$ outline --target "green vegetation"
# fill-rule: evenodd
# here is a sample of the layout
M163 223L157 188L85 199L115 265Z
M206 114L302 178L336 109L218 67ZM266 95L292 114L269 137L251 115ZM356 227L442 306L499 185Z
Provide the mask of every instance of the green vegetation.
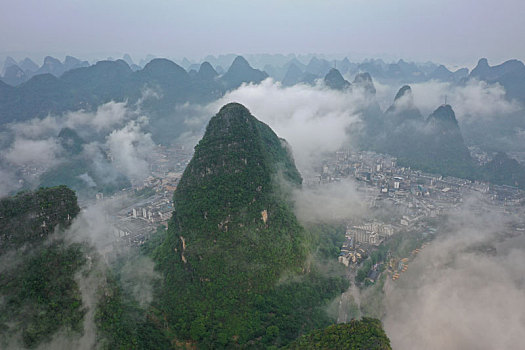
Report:
M4 198L0 200L0 227L2 228L0 232L0 255L8 250L20 247L25 244L33 245L42 242L59 225L64 228L69 226L70 222L80 211L75 193L65 186L59 186L51 188L42 188L34 192L22 192L13 197Z
M315 248L317 254L320 259L337 259L340 253L340 249L345 240L346 226L343 224L337 224L335 225L323 223L312 225L306 228L310 236L311 246Z
M0 333L4 341L20 331L23 346L32 348L44 341L50 340L53 334L62 329L71 332L81 333L84 310L78 286L74 279L75 275L85 263L86 248L79 244L66 244L60 235L78 213L79 209L74 192L64 186L52 188L42 188L34 192L25 192L0 200L0 226L2 230L0 253L12 252L7 261L8 266L3 266L0 276ZM44 242L57 226L61 229L58 236L49 242Z
M308 256L317 240L313 234L309 235L297 222L288 199L289 189L302 183L284 141L279 139L268 126L258 121L240 104L228 104L210 121L204 137L195 148L195 154L185 171L174 195L174 213L165 240L155 252L155 258L165 278L163 287L154 306L158 309L157 318L166 320L168 325L167 334L172 340L197 342L204 347L225 347L278 346L289 343L305 330L328 325L330 321L323 309L331 299L347 287L347 283L339 277L324 278L317 268L306 263ZM337 250L332 246L321 247L321 254L332 255Z
M228 104L210 121L204 137L198 145L174 195L174 214L167 230L160 226L150 241L140 249L140 253L154 258L163 280L153 280L155 296L150 306L141 305L127 275L131 263L145 256L117 255L108 270L97 268L98 290L94 318L97 334L97 347L105 349L161 349L191 347L206 348L275 348L286 346L308 331L329 326L333 321L326 311L335 297L349 287L342 266L334 263L344 238L345 227L319 224L304 229L297 221L290 198L291 189L301 185L302 180L294 164L285 141L278 138L268 126L258 121L240 104ZM52 339L58 332L77 337L83 333L83 320L86 312L76 278L88 271L82 269L88 259L91 266L97 259L87 245L67 243L60 228L66 228L79 211L74 192L64 186L30 192L0 201L0 223L7 229L2 232L0 254L11 251L16 260L15 265L3 268L0 278L0 334L5 345L20 337L22 346L34 348ZM62 135L72 154L78 151L80 141L67 129ZM373 341L380 339L371 324L368 330L355 324L356 335L369 335ZM137 197L152 195L151 188L136 192ZM354 334L352 340L360 344L360 338ZM48 237L50 232L59 232L52 238Z
M82 194L94 194L100 192L107 194L111 194L125 188L131 187L131 183L128 178L121 174L108 170L106 174L99 174L95 169L100 168L102 163L106 169L112 169L108 159L99 159L100 164L95 165L93 159L89 159L80 154L70 156L66 162L62 162L41 175L39 180L41 185L50 187L52 186L65 185Z
M337 295L345 291L349 283L342 277L327 277L316 269L297 281L293 281L281 284L265 295L260 295L255 298L254 311L258 317L249 317L247 318L259 327L257 336L262 337L261 342L266 346L270 345L279 346L286 344L295 339L306 330L327 326L333 322L326 313L326 309L330 301ZM269 330L274 330L273 334L269 334Z
M95 322L100 340L99 345L101 349L167 349L171 347L170 343L164 334L146 311L142 309L132 297L125 292L113 276L107 276L103 286L99 292L99 301L95 316Z
M368 349L387 350L391 349L390 342L383 329L380 320L369 318L364 318L361 320L353 320L346 324L332 325L324 329L316 330L301 337L287 347L287 349L328 349L332 350L343 349L352 349L361 350Z
M402 258L409 257L414 249L420 248L422 244L431 238L424 236L417 232L412 231L408 232L401 232L397 234L386 242L384 247L390 251L392 257L398 258Z
M482 174L484 179L493 183L501 185L506 185L518 187L525 190L525 168L514 159L507 156L507 154L500 152L489 162L484 165L481 169Z
M365 278L366 278L373 265L379 263L384 262L388 253L390 247L385 244L381 244L377 249L372 251L367 259L363 261L356 274L355 280L357 283L361 283L365 282Z
M379 263L379 271L383 271L387 268L390 258L399 259L413 257L412 253L416 248L421 248L422 244L432 239L432 235L423 235L418 232L410 231L408 232L400 232L387 240L375 250L371 252L369 257L363 261L356 274L355 280L357 285L361 288L361 295L359 307L355 305L359 312L355 312L353 316L358 317L362 315L369 317L383 318L385 311L385 307L383 303L384 293L383 289L385 281L390 275L382 273L375 283L370 282L366 277L374 264ZM428 219L428 226L435 226L440 223L435 219Z
M82 330L82 322L85 311L78 286L74 279L75 274L85 262L83 248L80 244L67 245L62 241L55 241L50 245L39 249L24 257L19 258L23 260L14 268L0 274L0 292L5 300L0 307L0 323L4 336L21 330L22 341L25 347L32 348L44 341L49 340L53 334L61 328L81 334Z
M145 187L139 190L138 189L134 190L134 195L139 198L147 198L152 196L156 194L155 190L151 187Z
M366 117L366 134L361 143L363 148L382 153L388 153L398 158L398 165L447 176L452 176L469 179L480 178L475 165L465 144L453 110L449 105L444 105L435 110L425 121L418 109L413 106L398 107L395 102L382 116ZM404 86L398 93L396 99L408 92L411 94L409 86Z
M157 227L155 232L151 234L150 238L142 245L140 250L141 254L149 257L153 257L156 249L163 244L167 235L167 229L161 225Z

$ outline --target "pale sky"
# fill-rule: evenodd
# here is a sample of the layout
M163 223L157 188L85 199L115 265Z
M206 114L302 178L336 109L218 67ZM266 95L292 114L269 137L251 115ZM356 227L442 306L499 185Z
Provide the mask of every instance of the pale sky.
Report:
M210 54L235 53L306 53L345 54L358 53L372 57L383 55L419 61L431 60L451 64L475 64L480 57L487 57L492 65L511 58L525 59L525 1L514 0L266 0L25 0L0 0L0 54L27 52L42 54L70 54L83 58L130 53L135 61L149 53L159 56L175 58L188 57L198 59Z

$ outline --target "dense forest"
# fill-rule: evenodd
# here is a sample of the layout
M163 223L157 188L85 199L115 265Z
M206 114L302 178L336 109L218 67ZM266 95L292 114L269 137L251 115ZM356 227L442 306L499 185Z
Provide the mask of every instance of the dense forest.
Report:
M25 244L34 244L42 242L49 234L53 232L56 226L60 225L64 228L68 226L73 218L78 214L80 210L77 203L77 198L74 192L65 186L58 186L51 188L42 188L34 192L22 192L13 197L4 198L0 200L0 254L1 254L12 248L17 248Z
M61 328L65 328L69 332L82 333L82 323L85 311L83 307L79 288L74 276L85 263L86 246L79 244L69 244L64 241L64 231L79 212L76 196L74 192L64 186L51 188L42 188L34 192L25 192L0 200L0 226L2 230L2 238L0 242L0 256L3 260L0 276L0 344L14 341L10 338L20 335L23 345L29 348L36 347L40 342L48 340ZM50 233L58 233L53 238Z
M94 324L93 346L104 349L230 348L277 348L286 346L308 331L327 327L335 321L328 311L332 300L349 287L342 266L335 262L346 230L340 225L316 224L304 228L295 218L290 192L301 185L302 179L296 168L286 141L279 139L269 127L259 121L241 104L228 104L212 119L174 194L174 212L167 231L161 227L141 249L115 250L111 259L101 257L89 243L74 243L66 230L79 212L75 193L65 186L42 188L34 192L23 192L0 201L0 218L3 230L1 258L11 262L2 268L0 276L0 341L2 346L32 348L53 344L57 337L80 340ZM129 266L137 266L151 258L160 277L151 281L153 293L151 303L140 303L125 276ZM379 337L376 323L352 327L359 333ZM364 344L359 336L346 341ZM86 288L93 301L86 302Z
M22 342L25 347L34 348L42 342L47 341L59 330L63 327L69 333L81 334L83 330L83 320L86 310L83 306L80 290L74 276L86 261L82 244L67 245L63 240L58 240L47 246L38 247L28 255L19 257L20 261L15 267L0 274L0 293L4 299L0 306L0 335L4 341L14 335L21 334Z
M379 320L368 318L364 318L361 320L353 320L346 324L332 325L324 329L316 330L302 336L287 347L287 349L334 349L332 350L345 349L357 350L364 349L374 349L391 350L390 342L383 329Z
M301 178L294 165L285 142L279 139L268 126L258 121L240 104L228 104L211 120L203 138L196 147L194 156L185 171L174 197L175 210L164 244L156 251L156 260L165 277L158 308L170 324L172 336L182 340L190 339L214 347L261 343L279 345L295 338L303 327L321 326L329 321L321 309L327 301L343 290L346 285L342 278L327 278L311 270L306 261L310 248L306 233L294 216L287 194L291 187L301 185Z

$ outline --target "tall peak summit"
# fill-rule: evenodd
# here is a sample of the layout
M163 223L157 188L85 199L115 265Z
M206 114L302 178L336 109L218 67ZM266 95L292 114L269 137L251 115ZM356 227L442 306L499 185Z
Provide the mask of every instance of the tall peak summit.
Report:
M215 327L218 332L227 332L229 340L240 331L248 339L255 337L246 321L256 310L256 301L274 289L284 271L301 271L306 257L304 245L304 230L298 223L291 209L291 204L285 200L287 189L281 186L277 178L299 185L301 180L285 143L265 124L256 119L243 104L228 103L211 119L203 137L195 148L195 152L182 177L173 198L174 213L168 228L167 236L159 254L159 264L166 277L163 305L169 305L169 312L173 320L184 320L176 326L183 328L181 334L197 339L194 334L194 324L201 321L205 328ZM202 310L213 310L206 318L202 318ZM227 297L209 298L210 295L224 295L227 290Z
M210 80L215 78L218 74L209 62L206 61L201 64L198 72L198 76L203 79Z
M489 66L487 58L482 58L480 59L479 60L477 66L482 67L489 67Z
M337 90L343 90L348 89L351 85L348 81L344 79L340 72L335 68L331 68L330 70L325 77L324 80L325 83L329 88Z
M394 125L398 125L404 122L409 120L416 121L423 121L423 117L418 108L415 106L411 87L408 85L403 85L399 90L395 96L393 104L387 109L386 114L390 116L391 121Z
M227 72L221 77L221 81L222 80L227 89L233 89L239 87L243 83L259 83L268 77L266 73L257 69L252 68L248 62L245 58L241 56L237 56L234 60Z
M375 95L376 91L371 75L367 72L363 72L357 74L354 79L353 84L360 87L364 88L366 92L372 95Z
M408 85L403 85L405 86L401 87L395 96L394 101L396 101L406 96L412 96L412 91L410 86Z
M243 68L252 68L247 60L242 56L237 56L232 63L229 69L230 70L238 69Z
M457 126L458 124L455 114L451 106L447 104L445 104L440 106L428 117L428 121L431 122L436 122L452 124Z

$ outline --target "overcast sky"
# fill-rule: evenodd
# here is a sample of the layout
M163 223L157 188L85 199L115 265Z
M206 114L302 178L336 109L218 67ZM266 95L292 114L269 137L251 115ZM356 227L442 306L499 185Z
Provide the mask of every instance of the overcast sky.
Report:
M430 60L451 64L475 64L479 57L487 57L492 65L510 58L525 59L525 1L515 0L268 0L16 0L0 0L0 54L30 52L38 55L53 54L71 54L85 58L130 53L135 60L149 53L160 56L175 58L189 57L197 60L209 54L234 53L294 53L359 54L369 56L383 56L422 61Z

